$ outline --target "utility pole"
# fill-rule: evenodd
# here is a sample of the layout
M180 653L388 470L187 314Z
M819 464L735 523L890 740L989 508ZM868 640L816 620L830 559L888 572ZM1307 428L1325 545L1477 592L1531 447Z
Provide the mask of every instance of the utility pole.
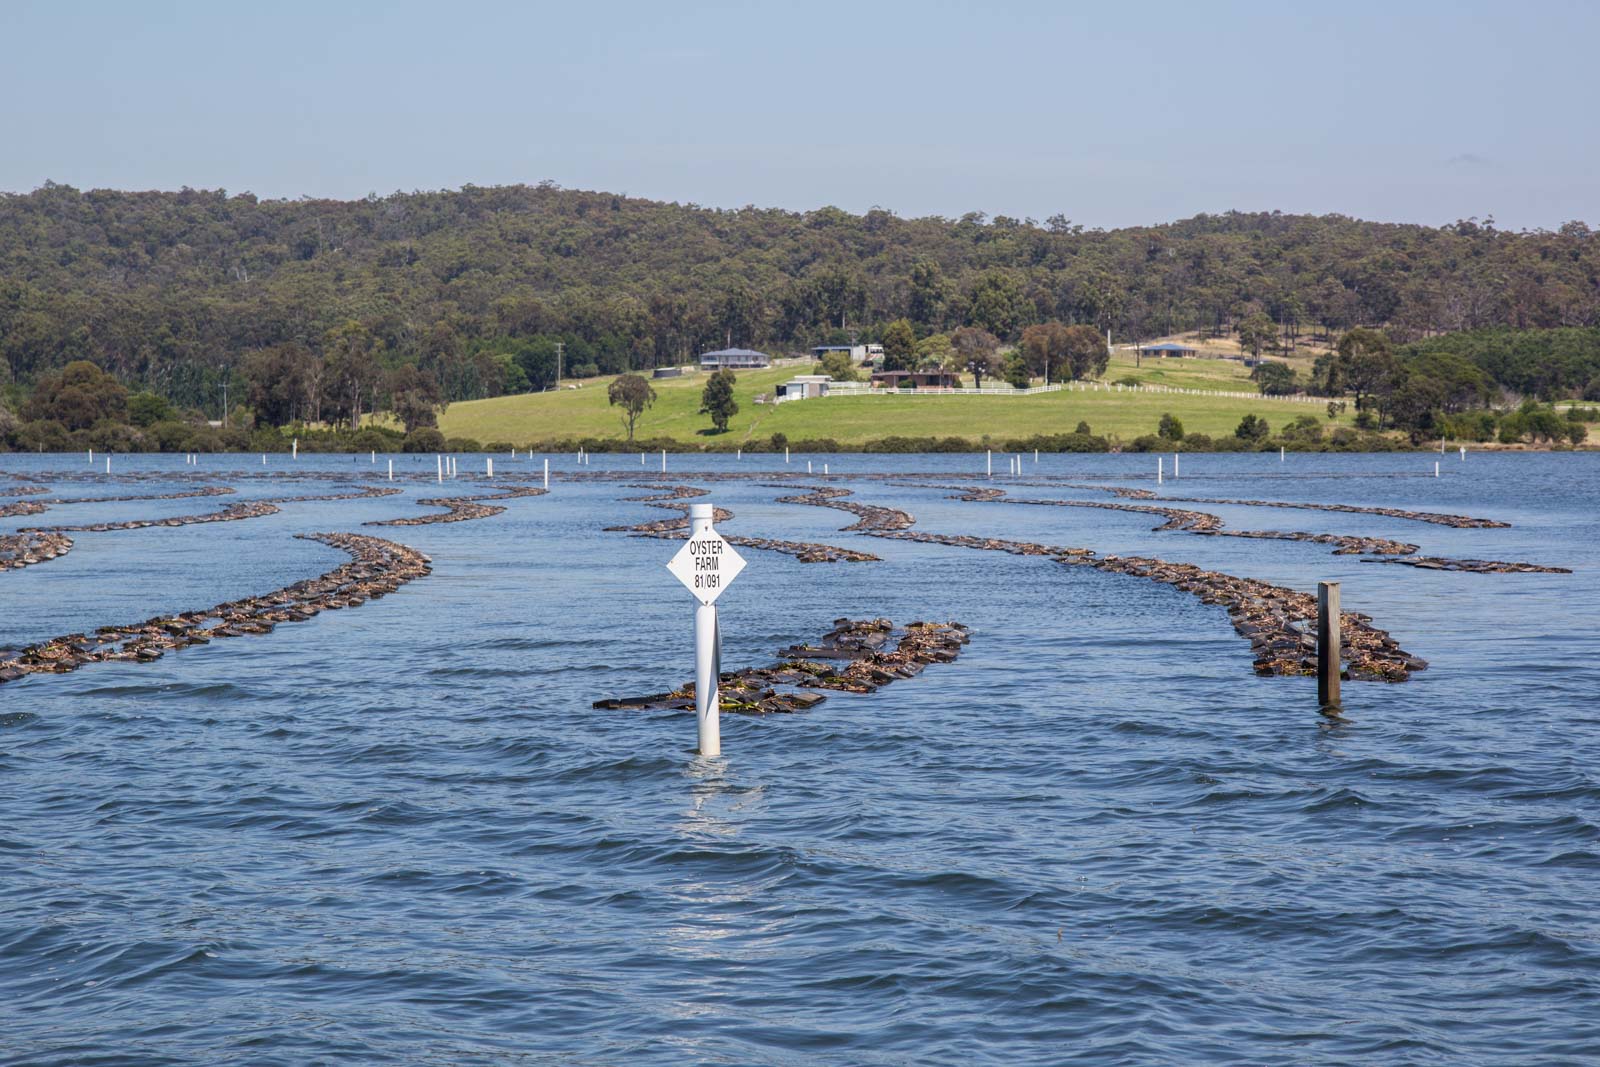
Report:
M559 390L562 374L562 361L564 349L564 343L559 341L555 343L558 356L557 379L556 384Z

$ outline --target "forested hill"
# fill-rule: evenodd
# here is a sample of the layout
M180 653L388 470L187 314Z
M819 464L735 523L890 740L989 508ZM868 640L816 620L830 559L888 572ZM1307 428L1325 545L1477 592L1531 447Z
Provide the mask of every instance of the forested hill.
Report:
M149 386L183 404L210 397L215 375L254 351L292 342L320 352L331 331L358 323L388 364L415 362L435 370L455 396L487 391L485 352L498 346L561 338L569 355L606 371L680 361L706 346L801 347L849 330L869 340L884 323L905 316L924 334L971 323L1009 340L1036 320L1090 323L1126 339L1200 328L1222 328L1262 311L1285 330L1341 331L1355 325L1383 326L1399 341L1465 328L1600 325L1600 237L1575 222L1557 232L1509 233L1470 221L1443 228L1371 223L1348 218L1232 213L1114 231L1086 230L1059 216L1042 223L999 217L901 219L889 212L715 210L544 185L390 195L357 201L272 201L214 191L149 192L79 191L59 184L0 199L0 374L24 383L75 358L93 359L131 385Z

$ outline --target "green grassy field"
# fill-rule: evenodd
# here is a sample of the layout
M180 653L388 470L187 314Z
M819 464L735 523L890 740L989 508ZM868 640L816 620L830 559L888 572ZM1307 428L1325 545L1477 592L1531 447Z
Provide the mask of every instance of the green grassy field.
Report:
M698 414L704 375L653 381L659 399L639 420L636 434L727 448L781 431L792 440L827 437L847 445L887 436L962 436L974 441L1072 431L1080 420L1089 423L1093 433L1129 439L1154 432L1163 413L1171 412L1183 422L1186 432L1228 436L1247 412L1264 417L1275 430L1300 414L1312 414L1330 426L1322 405L1291 403L1270 398L1241 398L1123 392L1061 392L1028 396L882 396L832 397L777 405L755 405L754 396L772 391L806 367L739 373L736 391L740 409L726 435L708 435L709 418ZM607 404L607 379L587 380L581 388L455 403L440 417L440 428L447 436L520 444L576 437L622 437L625 433L618 411ZM1178 387L1245 390L1251 388L1237 363L1149 359L1137 375L1141 380ZM1107 381L1133 375L1132 360L1118 357L1106 374ZM1349 424L1348 412L1337 424Z

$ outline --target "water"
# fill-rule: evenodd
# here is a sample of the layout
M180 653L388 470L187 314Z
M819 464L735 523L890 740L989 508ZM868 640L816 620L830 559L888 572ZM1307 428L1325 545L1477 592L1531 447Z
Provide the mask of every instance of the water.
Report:
M672 480L706 486L737 515L724 532L844 544L884 556L881 564L811 565L761 551L723 600L724 664L769 663L780 646L819 637L839 615L958 619L974 629L962 659L866 697L837 694L804 715L723 719L724 760L696 760L692 715L591 711L595 698L658 691L691 676L691 599L663 569L674 545L600 530L660 516L619 484L565 484L482 522L364 529L429 552L435 573L369 606L135 665L105 664L0 688L0 1064L419 1063L1574 1063L1600 1051L1600 810L1595 691L1600 455L1447 455L1438 481L1427 456L1189 456L1164 493L1387 505L1509 519L1512 530L1457 530L1371 516L1197 505L1241 528L1367 533L1417 542L1424 553L1568 565L1575 574L1483 576L1375 566L1313 544L1154 533L1152 515L958 502L939 490L844 480L860 500L906 507L924 530L1004 536L1188 561L1307 589L1324 578L1432 668L1402 685L1347 683L1342 722L1316 714L1312 679L1260 679L1221 610L1166 586L1044 560L859 537L843 512L782 504L760 483L696 483L691 471L782 468L781 457L671 457ZM392 499L289 503L279 515L236 523L76 535L69 556L0 577L0 646L265 591L338 565L343 554L290 536L418 512L431 481ZM328 492L330 484L227 480L241 496L59 507L0 527L200 513L249 497ZM983 456L828 456L834 475L938 470L975 485ZM1043 456L1035 472L1154 486L1154 456ZM122 476L156 468L189 475L180 458L116 457L112 479L52 483L63 496L170 491ZM0 456L0 473L88 469L73 457ZM368 476L366 457L302 457L295 469ZM203 457L200 470L262 474L254 457ZM585 471L638 470L636 457L595 456ZM531 481L539 461L501 459L497 474ZM1027 487L1017 495L1107 499L1070 489ZM402 473L432 473L432 458L400 457Z

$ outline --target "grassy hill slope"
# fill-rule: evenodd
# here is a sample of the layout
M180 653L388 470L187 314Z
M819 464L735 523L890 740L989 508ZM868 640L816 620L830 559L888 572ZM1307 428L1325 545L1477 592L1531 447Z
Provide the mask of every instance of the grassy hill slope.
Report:
M698 414L704 375L654 381L659 399L639 420L639 437L668 437L684 443L727 449L780 432L792 440L829 437L847 446L886 436L961 436L972 440L1071 432L1081 419L1096 433L1129 439L1154 432L1162 414L1170 411L1182 421L1187 432L1229 436L1246 413L1258 414L1276 429L1301 414L1313 414L1327 424L1323 407L1262 397L1244 398L1135 392L1062 392L1019 397L929 396L832 397L773 406L753 403L756 394L768 394L804 367L740 373L736 390L740 409L726 435L710 435L708 417ZM606 402L607 377L585 381L580 388L452 404L439 421L446 435L519 444L582 437L620 438L625 435L619 413ZM1138 371L1120 352L1105 376L1112 381L1126 377L1177 387L1228 390L1251 389L1237 365L1210 361L1146 360Z

